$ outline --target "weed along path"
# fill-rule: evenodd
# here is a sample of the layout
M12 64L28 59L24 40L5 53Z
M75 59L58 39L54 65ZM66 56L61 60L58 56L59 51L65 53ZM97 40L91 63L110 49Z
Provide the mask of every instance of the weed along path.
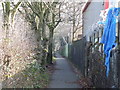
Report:
M49 85L49 88L80 88L80 86L76 83L75 82L79 79L73 71L70 65L65 58L62 58L59 54L55 55L57 56L56 65L55 66L55 70L53 74L52 75L51 81Z

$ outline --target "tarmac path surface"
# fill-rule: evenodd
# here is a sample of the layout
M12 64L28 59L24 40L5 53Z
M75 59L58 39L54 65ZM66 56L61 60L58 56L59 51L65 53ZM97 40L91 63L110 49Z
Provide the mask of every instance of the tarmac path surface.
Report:
M80 79L76 76L75 71L74 73L72 69L74 69L72 67L65 58L62 58L58 53L56 56L57 58L55 68L54 74L53 72L52 76L51 80L52 79L49 85L49 88L81 88L79 87L81 86L76 83L75 82Z

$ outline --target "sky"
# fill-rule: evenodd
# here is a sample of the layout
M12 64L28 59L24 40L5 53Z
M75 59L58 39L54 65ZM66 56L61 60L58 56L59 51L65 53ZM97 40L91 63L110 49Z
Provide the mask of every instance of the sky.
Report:
M2 5L0 1L0 10L2 10Z

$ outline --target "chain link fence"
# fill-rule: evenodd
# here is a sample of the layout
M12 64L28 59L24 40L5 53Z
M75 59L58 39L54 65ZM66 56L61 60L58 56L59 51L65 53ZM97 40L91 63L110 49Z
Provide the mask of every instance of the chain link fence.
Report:
M108 78L106 75L105 57L105 56L103 52L103 46L100 42L103 31L103 27L99 27L90 37L90 42L88 42L86 41L86 37L83 37L82 39L75 41L71 44L67 44L67 45L61 47L60 50L61 55L67 58L80 70L83 75L84 76L90 79L93 85L94 86L100 88L98 87L107 88L111 88L120 87L120 69L119 71L120 65L120 50L119 43L117 47L112 50L110 60L110 70ZM118 41L117 42L118 44Z

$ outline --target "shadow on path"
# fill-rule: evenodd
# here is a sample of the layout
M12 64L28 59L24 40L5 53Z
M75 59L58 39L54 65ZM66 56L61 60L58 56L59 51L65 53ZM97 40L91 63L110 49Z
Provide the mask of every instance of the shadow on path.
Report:
M52 79L50 83L49 88L81 88L79 87L81 86L76 83L75 82L79 79L73 71L70 65L65 58L62 58L58 53L56 56L57 58L55 68L55 70L52 76Z

